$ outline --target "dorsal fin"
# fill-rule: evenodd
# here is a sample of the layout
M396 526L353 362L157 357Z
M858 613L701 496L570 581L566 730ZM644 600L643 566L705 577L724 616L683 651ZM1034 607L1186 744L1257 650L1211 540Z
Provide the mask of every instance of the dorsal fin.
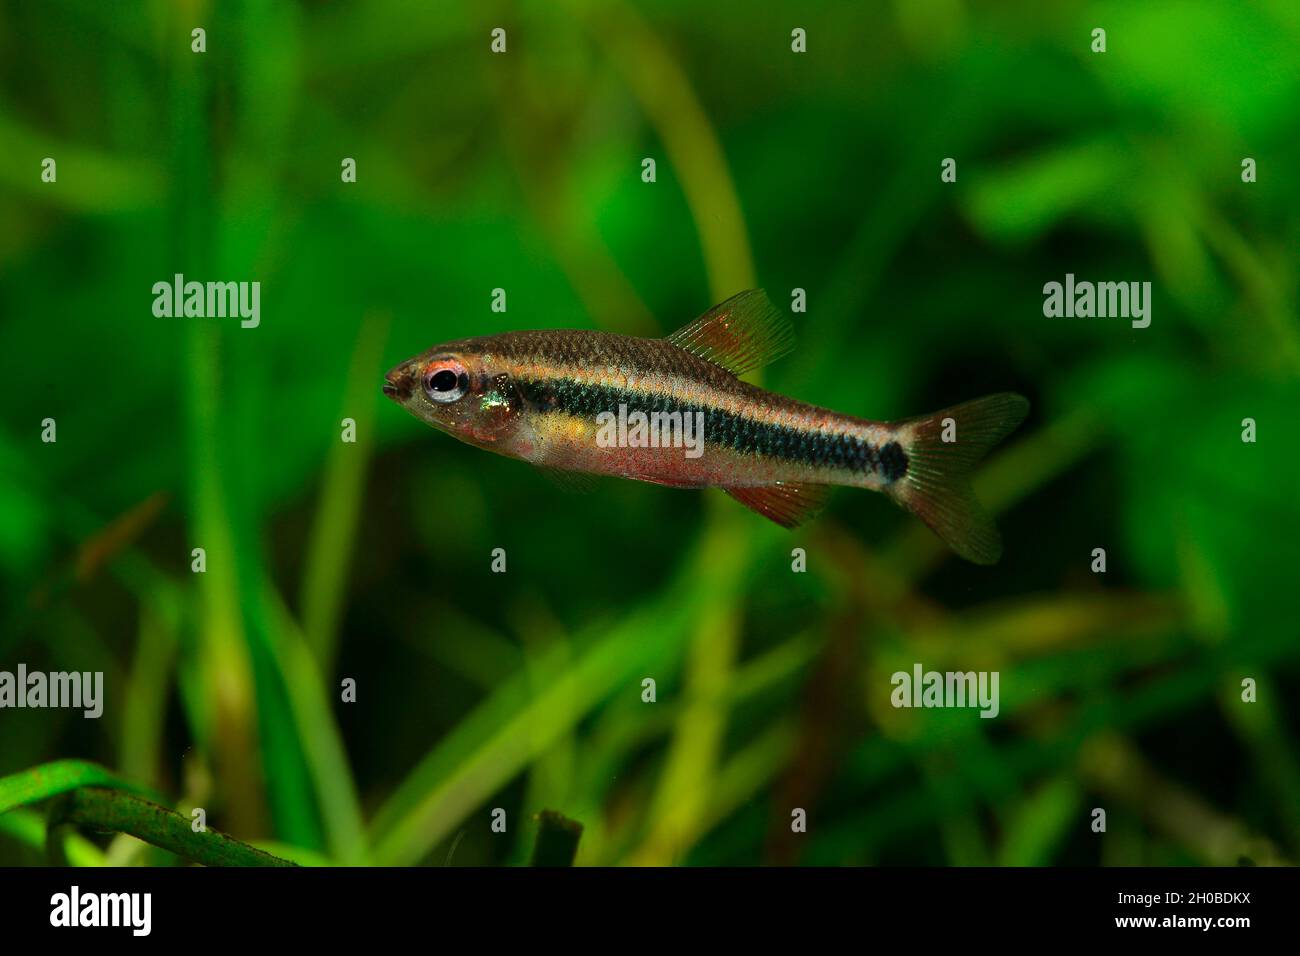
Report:
M824 504L830 487L824 485L789 482L779 482L768 486L723 488L724 492L757 513L787 528L794 528L813 517Z
M792 350L794 343L794 331L791 321L773 306L763 290L748 290L734 296L709 310L691 323L668 336L667 341L738 376L769 363Z

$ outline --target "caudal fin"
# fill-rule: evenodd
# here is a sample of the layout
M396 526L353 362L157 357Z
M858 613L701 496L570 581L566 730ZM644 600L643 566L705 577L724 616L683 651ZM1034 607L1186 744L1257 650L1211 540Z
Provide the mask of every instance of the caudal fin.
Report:
M906 473L889 487L894 500L925 522L954 552L972 562L985 565L994 563L1002 556L1002 542L993 521L974 496L970 481L973 468L989 449L1016 428L1028 414L1029 402L1015 393L1001 393L964 403L929 415L897 423L899 441L907 455Z

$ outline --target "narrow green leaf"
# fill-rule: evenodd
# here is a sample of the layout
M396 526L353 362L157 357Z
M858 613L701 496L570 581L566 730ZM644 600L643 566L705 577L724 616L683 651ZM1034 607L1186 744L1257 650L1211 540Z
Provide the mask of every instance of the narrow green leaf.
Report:
M0 813L85 786L114 787L142 794L148 794L150 790L125 781L99 765L85 761L68 759L50 762L0 779Z
M51 820L51 828L67 823L102 831L106 830L125 833L190 860L209 866L290 866L297 865L233 839L213 829L194 831L190 819L176 812L132 794L93 787L84 787L67 793L56 807Z

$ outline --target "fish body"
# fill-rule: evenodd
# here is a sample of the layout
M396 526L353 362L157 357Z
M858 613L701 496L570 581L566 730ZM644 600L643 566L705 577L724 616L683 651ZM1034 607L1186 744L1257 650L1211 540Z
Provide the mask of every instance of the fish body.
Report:
M792 346L792 328L759 290L733 297L667 338L651 339L580 330L512 332L444 343L403 362L388 373L383 391L418 418L471 444L565 475L608 475L685 488L718 487L760 514L791 528L818 511L830 486L847 486L883 491L927 522L958 553L981 564L996 561L1001 549L995 528L969 492L968 471L977 459L1024 418L1028 403L1017 395L998 395L895 424L854 417L782 396L741 380L740 375L785 353Z

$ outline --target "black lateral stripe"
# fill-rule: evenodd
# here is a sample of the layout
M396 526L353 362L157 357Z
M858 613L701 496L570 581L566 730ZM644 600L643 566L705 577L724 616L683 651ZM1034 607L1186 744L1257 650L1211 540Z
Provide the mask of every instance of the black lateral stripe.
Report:
M777 423L759 421L751 417L710 406L688 403L661 392L641 392L617 386L585 382L563 376L523 380L517 383L525 400L535 409L545 412L562 412L581 418L593 418L602 412L616 413L621 403L631 412L682 414L704 413L706 443L723 446L743 454L754 454L813 466L881 474L887 481L896 481L907 473L908 457L897 440L878 446L849 433L824 434Z

